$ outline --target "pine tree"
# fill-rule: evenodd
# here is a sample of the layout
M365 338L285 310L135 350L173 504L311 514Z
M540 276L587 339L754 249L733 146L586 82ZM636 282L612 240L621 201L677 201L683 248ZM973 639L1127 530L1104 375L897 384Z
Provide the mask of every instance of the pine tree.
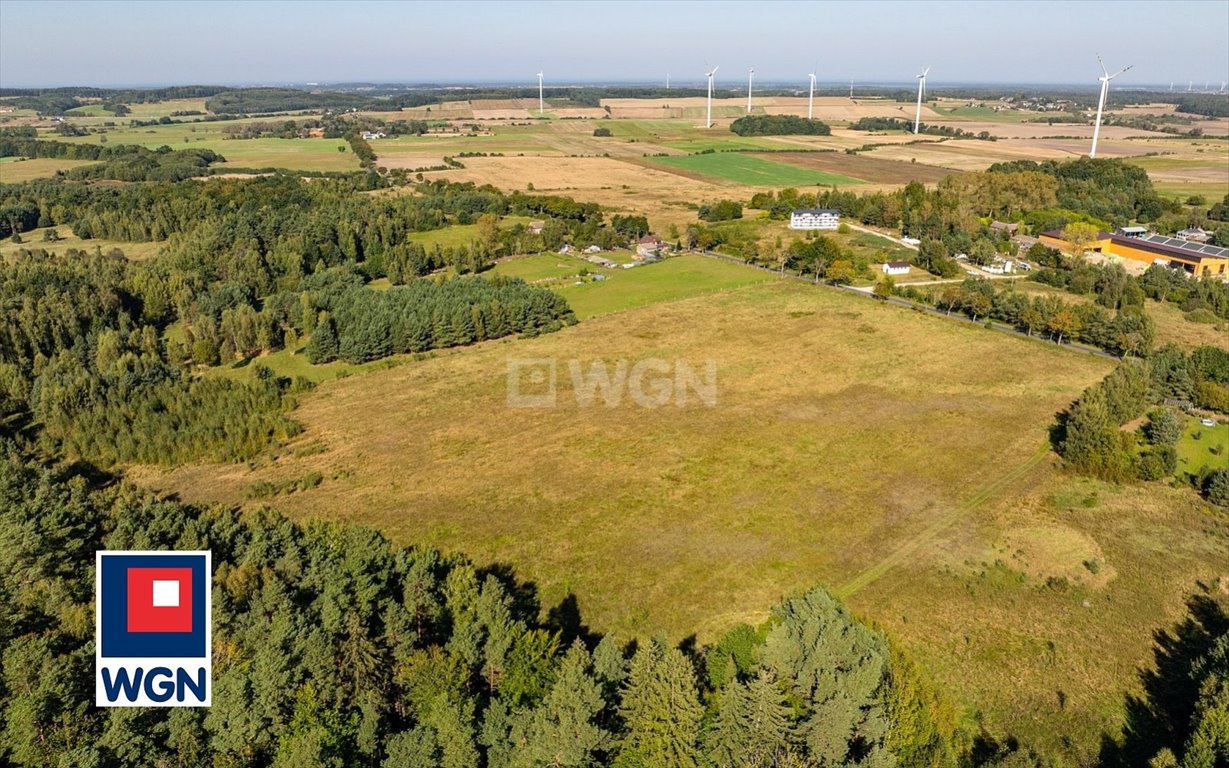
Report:
M625 724L625 737L614 765L618 768L694 768L698 763L697 740L703 709L697 698L694 670L689 660L677 649L667 649L658 641L640 648L632 660L630 677L622 697L620 712Z
M706 741L709 759L719 768L741 768L745 766L770 766L776 764L777 757L788 751L792 714L784 693L771 674L766 669L761 671L745 685L738 681L731 682L723 692L716 719Z
M566 653L559 668L556 681L538 709L534 712L527 730L527 745L521 760L515 761L514 765L534 766L545 765L561 768L585 768L597 764L598 753L609 743L610 735L596 723L605 706L601 687L592 675L590 655L578 640Z

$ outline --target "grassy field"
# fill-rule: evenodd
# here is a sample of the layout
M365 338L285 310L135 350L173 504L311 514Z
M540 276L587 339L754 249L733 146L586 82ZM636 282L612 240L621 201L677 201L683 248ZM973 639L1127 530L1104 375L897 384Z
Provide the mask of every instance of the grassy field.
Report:
M467 246L479 240L477 224L469 225L453 225L440 229L411 233L408 238L411 242L418 242L429 248L437 244L443 247L452 247ZM508 228L518 223L527 224L532 220L528 217L520 216L507 216L500 219L500 228Z
M859 184L861 180L837 174L794 166L743 153L725 152L718 153L650 158L653 164L752 186L794 186L847 184Z
M1053 414L1109 370L1111 362L807 285L776 281L592 317L574 328L535 339L504 340L323 384L296 412L306 431L279 457L255 467L197 465L165 473L138 467L133 477L191 499L242 502L251 483L322 472L324 484L276 502L296 516L342 518L375 524L395 538L462 550L485 562L506 562L535 584L547 606L575 593L589 625L625 636L698 628L702 641L737 620L758 621L781 593L816 582L836 588L858 613L885 628L993 735L1013 734L1076 763L1087 762L1123 717L1123 694L1150 659L1152 633L1180 617L1183 597L1229 567L1224 521L1207 515L1193 492L1158 485L1119 488L1072 478L1058 471L1044 445ZM717 365L717 405L582 407L575 399L569 363L650 359ZM555 361L559 385L557 407L534 410L506 406L509 362L526 359ZM631 280L686 261L678 259L626 272ZM573 289L616 290L614 280Z
M1178 477L1188 474L1197 474L1204 466L1211 469L1229 468L1229 424L1219 423L1214 427L1203 427L1198 418L1190 417L1186 419L1184 432L1176 447L1178 458Z
M93 161L55 158L27 158L5 157L0 159L0 183L18 183L40 178L54 176L57 171L70 169L84 165L90 165Z
M0 258L14 255L22 249L41 249L51 253L62 254L71 249L85 250L92 253L97 248L108 254L112 249L120 249L128 259L139 260L155 256L163 244L159 242L123 242L100 239L83 240L75 236L69 226L63 225L54 228L60 238L54 242L43 241L44 234L49 228L39 228L23 234L23 242L19 244L12 242L11 238L0 240Z
M743 287L772 280L772 276L757 270L692 254L686 254L655 263L629 269L603 270L608 276L605 281L561 286L555 290L567 299L579 318L585 319L639 307Z
M220 121L210 123L178 124L143 127L124 126L108 129L106 136L109 144L134 144L154 148L166 145L174 149L197 148L211 149L223 155L227 161L214 167L224 171L227 166L258 168L274 167L310 171L352 171L358 169L358 163L351 151L339 152L338 147L345 147L345 141L330 139L287 139L271 138L249 139L229 139L221 129L232 121ZM57 139L77 143L99 143L99 135L79 137L59 137ZM234 121L245 124L254 120Z

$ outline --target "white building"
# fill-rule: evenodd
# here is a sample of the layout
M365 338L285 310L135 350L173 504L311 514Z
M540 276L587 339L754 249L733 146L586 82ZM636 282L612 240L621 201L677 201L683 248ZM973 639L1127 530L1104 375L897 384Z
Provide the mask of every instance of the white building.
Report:
M901 261L891 261L883 264L882 267L883 274L894 276L908 274L910 270L910 263Z
M360 135L363 140L371 140L385 138L386 134L382 132L377 132L363 131Z
M789 228L795 230L835 230L839 227L840 217L839 211L832 209L801 209L792 211Z

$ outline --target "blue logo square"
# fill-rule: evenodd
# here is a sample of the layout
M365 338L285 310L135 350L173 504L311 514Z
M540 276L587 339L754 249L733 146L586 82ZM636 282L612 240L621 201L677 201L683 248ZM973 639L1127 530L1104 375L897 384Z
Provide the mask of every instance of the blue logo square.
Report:
M98 580L99 578L100 658L208 658L206 608L211 597L210 590L211 577L204 554L112 554L100 552ZM191 631L173 632L129 631L130 603L128 590L130 569L166 569L170 568L191 569Z

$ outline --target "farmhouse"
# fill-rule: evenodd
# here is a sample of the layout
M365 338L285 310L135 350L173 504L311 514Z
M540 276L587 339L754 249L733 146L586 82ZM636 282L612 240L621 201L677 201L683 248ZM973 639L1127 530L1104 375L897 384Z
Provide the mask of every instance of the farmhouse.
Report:
M904 275L909 273L910 269L910 263L901 261L891 261L883 264L882 269L883 273L887 275Z
M636 258L643 259L657 258L666 246L666 244L654 235L647 235L639 239L636 248Z
M1159 264L1182 269L1190 275L1197 277L1218 277L1229 280L1229 249L1207 244L1154 234L1130 235L1100 233L1097 240L1088 244L1087 250L1147 264ZM1069 252L1073 251L1071 245L1062 239L1062 233L1058 230L1043 233L1040 237L1042 243ZM1141 228L1122 228L1133 230Z
M541 234L545 225L545 221L541 220L533 220L529 222L528 227L529 232L533 234Z
M1010 236L1015 236L1019 228L1019 224L1002 222L995 220L990 225L990 229L997 233L1004 233Z
M383 138L387 135L382 132L377 132L363 131L361 134L361 138L364 140L370 140Z
M840 219L839 211L832 209L800 209L792 212L789 227L795 230L834 230L838 228Z

